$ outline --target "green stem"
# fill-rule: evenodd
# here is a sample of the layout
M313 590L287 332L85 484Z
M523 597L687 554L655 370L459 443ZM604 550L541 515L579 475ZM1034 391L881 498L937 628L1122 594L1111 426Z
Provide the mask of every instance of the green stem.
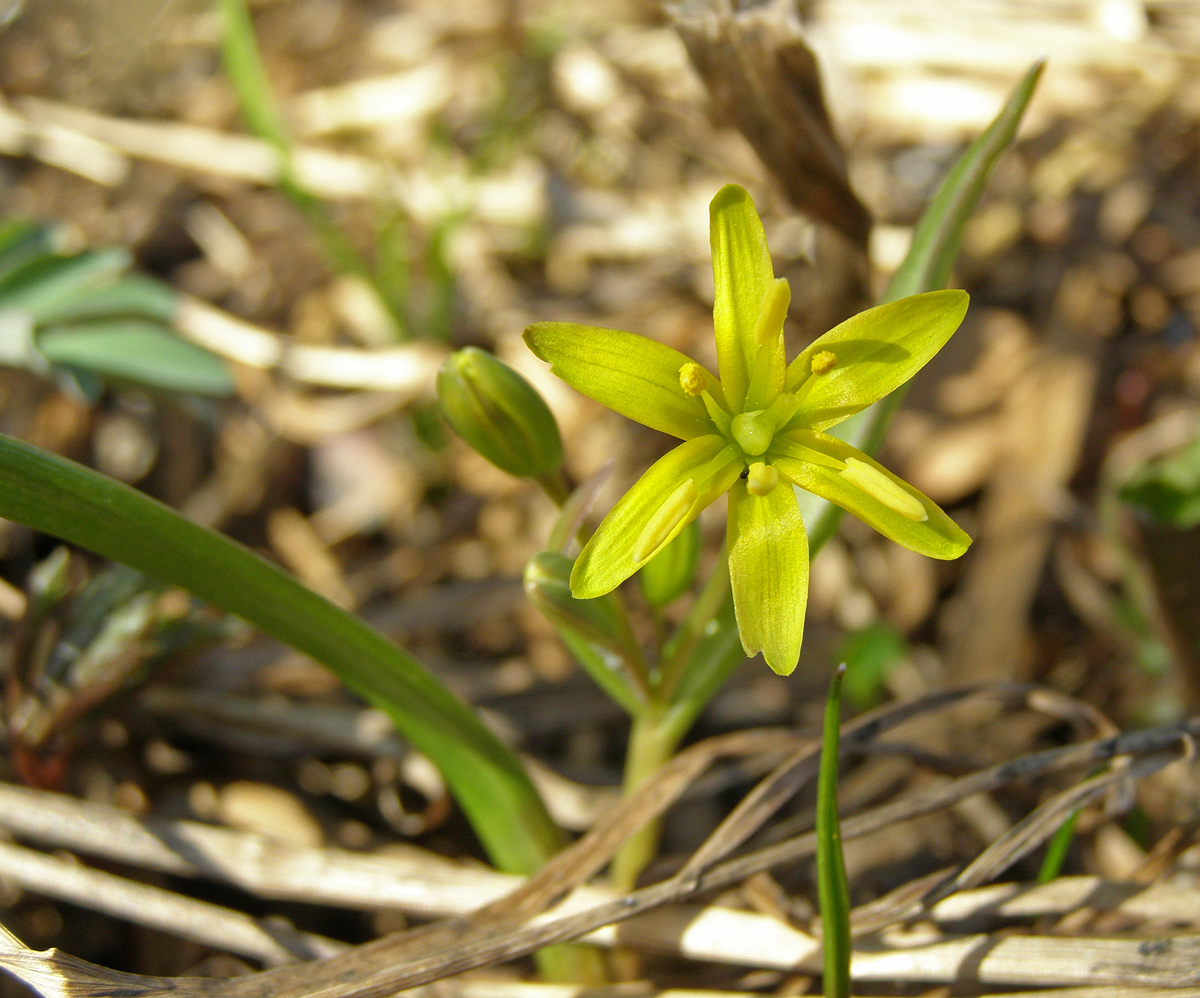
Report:
M681 680L689 668L696 650L712 622L718 615L731 594L727 549L723 541L715 566L687 616L665 646L659 681L659 692L662 700L669 703L675 698Z
M832 678L825 711L823 743L818 778L816 821L816 859L819 904L822 922L824 966L824 991L826 998L849 998L851 991L850 965L851 961L850 900L842 847L837 795L839 750L841 692L846 665L840 664Z
M669 715L656 708L649 708L634 718L627 753L622 787L624 796L628 797L644 782L658 772L671 757L682 735L668 720ZM656 820L645 825L625 842L615 856L611 867L610 880L617 890L626 892L634 889L639 875L657 853L661 832L661 821Z

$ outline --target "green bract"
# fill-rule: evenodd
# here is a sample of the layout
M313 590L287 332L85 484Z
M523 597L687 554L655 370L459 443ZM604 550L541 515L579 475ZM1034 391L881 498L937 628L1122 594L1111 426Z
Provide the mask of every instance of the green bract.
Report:
M858 314L821 336L787 365L782 331L791 293L785 280L775 278L761 222L747 191L730 184L718 193L709 207L715 291L714 318L720 379L682 353L639 335L570 323L536 323L525 330L526 343L561 378L586 395L639 422L682 438L684 442L656 462L610 511L576 561L570 584L576 598L603 596L642 567L720 495L729 492L728 549L734 604L741 641L748 656L761 651L772 670L789 675L799 659L810 565L805 530L790 483L841 506L896 542L933 558L952 559L964 553L971 540L936 504L856 448L822 432L884 397L912 377L946 342L966 313L968 295L960 289L911 296Z

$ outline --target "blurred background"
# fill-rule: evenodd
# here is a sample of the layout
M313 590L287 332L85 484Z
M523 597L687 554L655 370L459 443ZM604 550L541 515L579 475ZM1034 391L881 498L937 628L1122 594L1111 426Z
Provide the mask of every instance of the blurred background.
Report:
M0 429L120 478L261 551L397 639L557 774L584 827L618 781L624 720L522 598L520 570L545 541L554 510L538 490L491 467L444 428L431 402L434 369L445 350L471 343L492 349L541 388L563 427L569 476L579 482L614 460L603 509L671 442L571 392L524 349L519 332L531 320L569 319L651 335L714 366L706 203L723 183L743 184L760 206L778 273L792 282L791 350L870 303L903 257L916 219L949 167L1036 58L1049 60L1015 147L1001 159L965 237L952 283L973 295L965 326L921 375L890 429L882 461L948 510L975 540L960 562L933 562L898 547L848 517L814 562L804 657L789 680L749 662L704 714L700 735L765 724L816 728L831 664L851 662L855 709L964 681L1031 679L1088 702L1125 727L1171 722L1200 707L1200 71L1200 5L1186 0L827 0L743 7L816 60L792 63L809 118L794 156L768 106L722 99L709 61L736 12L723 5L637 0L258 0L250 5L271 91L287 132L292 176L314 201L306 207L282 188L271 145L249 133L221 57L219 12L205 0L31 0L7 3L0 49L0 221L36 221L46 246L62 256L123 247L119 270L156 279L182 307L175 331L205 349L201 387L167 364L131 372L118 357L83 353L66 326L15 327L0 304ZM179 639L146 644L99 678L63 678L53 697L10 681L4 778L70 792L135 813L215 820L304 843L365 848L404 838L456 856L471 848L437 781L318 665L164 592L153 609ZM10 678L32 659L29 614L45 579L122 607L132 598L100 563L0 522L0 617ZM181 973L203 954L7 885L0 903L28 943L150 973ZM1077 862L1113 877L1138 867L1155 835L1190 813L1195 793L1172 768L1143 784L1133 817L1090 840ZM1013 817L997 806L958 811L915 838L849 848L852 878L927 854L940 861L991 840ZM719 793L692 800L668 827L668 852L692 847L727 805ZM720 505L703 519L710 559L725 526ZM363 915L360 936L392 924Z

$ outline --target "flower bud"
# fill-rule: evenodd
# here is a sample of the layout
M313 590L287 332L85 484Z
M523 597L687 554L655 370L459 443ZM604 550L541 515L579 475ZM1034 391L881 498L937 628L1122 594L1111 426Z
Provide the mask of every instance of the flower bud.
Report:
M700 547L700 529L697 521L693 521L639 570L638 579L647 601L657 608L665 606L687 591L694 578Z
M442 413L450 425L471 447L496 466L517 477L540 477L555 472L562 465L563 449L557 423L542 397L523 377L489 353L474 347L467 347L448 356L440 368L437 379L437 392Z

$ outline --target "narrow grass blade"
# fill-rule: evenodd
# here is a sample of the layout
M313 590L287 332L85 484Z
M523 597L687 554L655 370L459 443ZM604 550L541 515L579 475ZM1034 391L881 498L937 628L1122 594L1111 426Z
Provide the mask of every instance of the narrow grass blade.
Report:
M222 50L225 67L238 98L242 113L250 132L277 148L280 158L279 188L305 217L316 233L331 267L339 272L358 275L374 288L400 331L405 328L398 304L380 291L377 281L362 257L346 235L335 223L326 205L296 182L292 164L292 141L270 88L255 37L253 23L246 0L217 0L222 22Z
M1068 850L1074 835L1075 828L1079 814L1079 809L1072 811L1060 826L1048 844L1045 856L1037 877L1037 883L1048 883L1059 877L1067 855Z
M253 24L247 4L242 0L219 0L218 4L222 19L222 50L225 66L238 97L247 125L254 134L284 150L288 144L288 135L278 108L272 94L255 39Z
M826 998L849 998L851 946L850 925L850 900L842 848L837 792L841 693L846 666L843 662L836 670L832 679L825 712L823 741L818 780L816 819L816 860L819 904L823 926L824 992Z
M944 287L960 246L963 229L985 188L993 166L1012 141L1040 77L1044 62L1039 61L1025 74L989 127L969 146L949 172L916 227L909 252L882 296L883 303ZM837 426L832 433L871 455L878 450L888 423L905 395L902 388ZM839 508L806 492L798 496L809 539L811 557L836 530L842 512Z
M0 436L0 516L61 538L187 590L211 604L240 617L329 667L352 689L388 713L400 731L439 767L496 865L510 872L533 873L564 841L516 756L460 701L392 642L351 614L333 605L254 553L223 536L192 523L157 501L81 466L6 436Z

